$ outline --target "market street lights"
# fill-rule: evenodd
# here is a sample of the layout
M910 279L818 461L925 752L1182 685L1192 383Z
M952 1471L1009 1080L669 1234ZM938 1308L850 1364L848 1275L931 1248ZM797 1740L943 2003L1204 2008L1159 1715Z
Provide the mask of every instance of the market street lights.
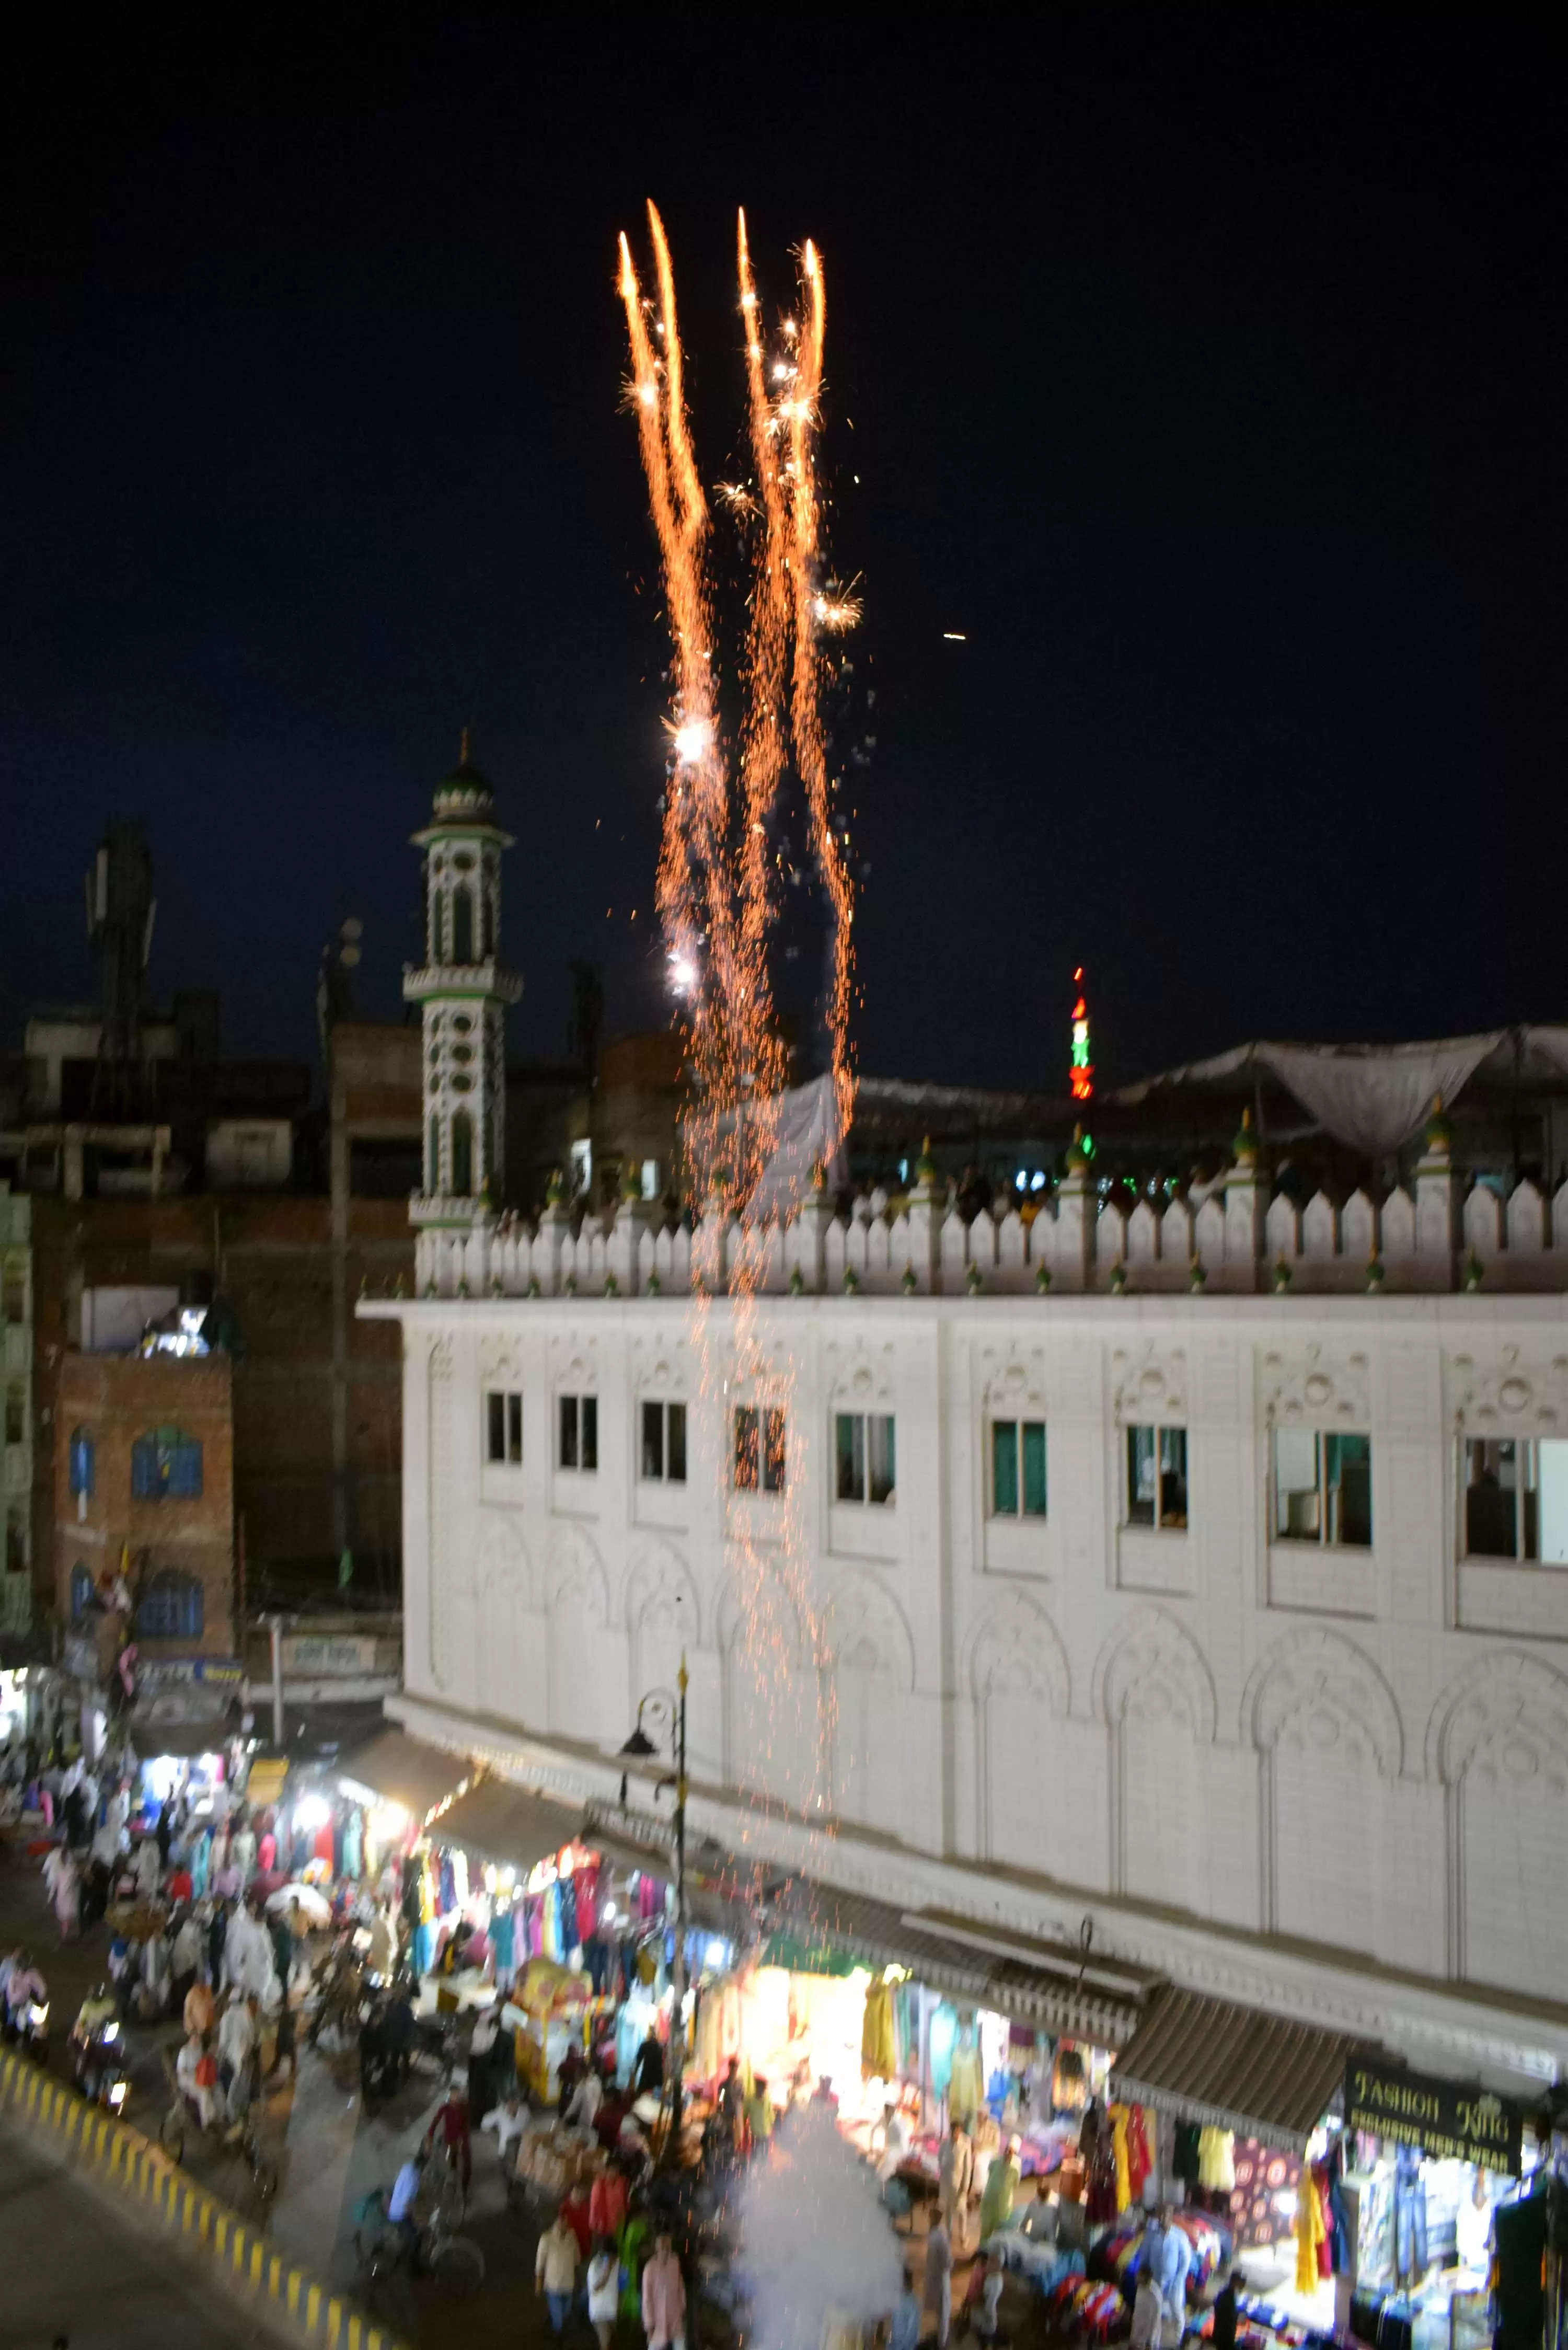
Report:
M657 1753L658 1748L642 1728L645 1711L657 1722L662 1719L673 1734L675 1764L676 1918L674 1975L675 2000L674 2028L671 2034L670 2123L667 2149L672 2150L678 2143L681 2122L684 2054L686 1976L685 1822L687 1794L686 1758L686 1700L688 1675L683 1650L678 1676L678 1698L662 1690L646 1693L639 1701L634 1731L620 1751L622 1756L644 1760ZM671 1782L664 1778L655 1783L655 1795Z

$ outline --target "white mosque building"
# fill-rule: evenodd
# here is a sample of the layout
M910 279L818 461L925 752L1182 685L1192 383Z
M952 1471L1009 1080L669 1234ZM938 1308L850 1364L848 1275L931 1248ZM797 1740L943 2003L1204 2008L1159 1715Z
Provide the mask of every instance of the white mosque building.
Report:
M424 1017L427 1150L417 1296L359 1305L402 1326L406 1691L390 1707L409 1734L579 1806L616 1807L639 1699L689 1665L691 1832L1015 1960L1064 1947L1397 2054L1438 2073L1520 2087L1568 2067L1568 1199L1465 1200L1436 1119L1413 1194L1304 1211L1269 1198L1245 1131L1229 1182L1199 1208L1106 1220L1078 1166L1033 1223L961 1221L923 1179L896 1217L863 1202L843 1221L817 1196L774 1237L767 1293L749 1305L690 1295L690 1235L656 1230L642 1201L576 1229L558 1201L532 1228L497 1219L504 1126L499 832L489 790L467 764L441 790L424 831L428 963L405 980Z

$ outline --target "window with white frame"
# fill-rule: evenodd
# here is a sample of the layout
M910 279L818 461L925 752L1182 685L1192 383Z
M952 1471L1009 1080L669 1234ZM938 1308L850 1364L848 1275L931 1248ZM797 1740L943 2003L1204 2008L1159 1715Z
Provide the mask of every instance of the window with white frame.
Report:
M1272 1504L1273 1541L1370 1548L1372 1537L1371 1442L1366 1433L1278 1427L1272 1431Z
M523 1459L523 1399L520 1391L491 1389L485 1393L485 1460L489 1465L519 1465Z
M1461 1437L1459 1466L1463 1495L1463 1541L1465 1555L1545 1565L1568 1565L1568 1439L1484 1439Z
M561 1469L587 1473L597 1471L597 1397L590 1395L562 1394L559 1398L559 1436L558 1464Z
M778 1493L784 1492L786 1477L786 1419L784 1409L776 1407L739 1406L733 1410L732 1483L737 1491Z
M1186 1428L1138 1423L1126 1428L1127 1471L1126 1523L1130 1525L1184 1530L1188 1523L1188 1432Z
M836 1500L881 1506L891 1506L896 1496L896 1434L894 1416L886 1414L838 1413L836 1417Z
M687 1453L686 1405L681 1402L644 1399L641 1405L639 1473L645 1482L685 1483L687 1473Z
M1047 1452L1045 1423L1039 1420L994 1419L991 1424L991 1513L993 1516L1044 1519L1047 1514Z

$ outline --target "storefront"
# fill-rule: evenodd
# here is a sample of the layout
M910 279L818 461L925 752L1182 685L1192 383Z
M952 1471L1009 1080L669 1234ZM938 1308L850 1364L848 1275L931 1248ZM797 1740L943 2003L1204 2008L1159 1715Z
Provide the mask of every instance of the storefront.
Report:
M1341 2035L1167 1987L1116 2065L1112 2087L1119 2096L1140 2098L1158 2114L1161 2189L1180 2199L1178 2220L1213 2257L1196 2265L1199 2283L1214 2259L1234 2256L1246 2332L1254 2350L1282 2339L1358 2340L1376 2350L1480 2350L1491 2333L1487 2284L1494 2251L1509 2232L1528 2158L1520 2110L1480 2088L1417 2074L1379 2053L1352 2050ZM1127 2282L1137 2248L1106 2246L1100 2257Z
M1346 2155L1344 2197L1352 2284L1348 2321L1353 2336L1384 2350L1466 2350L1490 2341L1489 2282L1494 2248L1507 2244L1527 2162L1522 2111L1510 2102L1480 2088L1414 2074L1373 2054L1355 2052L1346 2066L1344 2096Z

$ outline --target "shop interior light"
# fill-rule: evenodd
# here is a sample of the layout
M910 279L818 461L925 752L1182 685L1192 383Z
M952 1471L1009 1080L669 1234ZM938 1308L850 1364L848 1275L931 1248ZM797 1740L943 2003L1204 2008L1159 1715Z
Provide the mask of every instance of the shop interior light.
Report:
M296 1830L314 1830L325 1825L331 1819L331 1806L327 1798L318 1794L306 1794L297 1799L294 1807L293 1820Z

